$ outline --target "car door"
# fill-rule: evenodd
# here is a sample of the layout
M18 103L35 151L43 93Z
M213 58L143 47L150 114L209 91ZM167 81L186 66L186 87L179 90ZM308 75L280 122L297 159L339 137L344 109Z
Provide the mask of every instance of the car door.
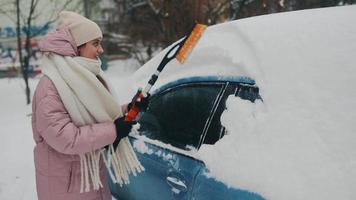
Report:
M206 131L209 125L208 120L219 104L222 95L226 89L226 83L222 82L200 82L198 83L192 83L178 84L156 94L152 96L148 110L140 116L139 122L141 126L139 132L141 136L131 139L138 157L146 171L135 177L130 177L130 184L121 187L110 182L111 190L114 196L119 199L144 199L148 200L165 199L191 199L195 178L205 164L189 155L191 151L197 149L202 139L202 133ZM143 147L144 152L140 151Z

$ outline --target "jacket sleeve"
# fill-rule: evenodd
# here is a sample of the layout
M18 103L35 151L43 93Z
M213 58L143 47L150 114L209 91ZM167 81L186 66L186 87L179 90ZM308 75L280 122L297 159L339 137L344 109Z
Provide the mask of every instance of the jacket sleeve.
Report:
M59 96L55 95L47 95L41 99L36 107L35 115L36 117L36 127L38 132L50 146L59 152L66 154L80 154L92 151L101 148L106 145L113 143L116 137L116 132L114 123L110 121L110 122L97 123L78 127L73 123Z

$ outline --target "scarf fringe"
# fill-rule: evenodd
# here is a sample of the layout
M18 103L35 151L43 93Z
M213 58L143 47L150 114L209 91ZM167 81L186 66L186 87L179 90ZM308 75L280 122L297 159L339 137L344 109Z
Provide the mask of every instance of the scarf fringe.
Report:
M128 139L129 138L122 138L115 152L113 145L109 145L108 150L105 155L105 150L103 149L81 155L80 154L81 176L81 180L80 193L89 192L92 185L93 190L98 190L104 187L100 179L100 171L99 166L100 160L102 157L110 177L114 183L118 183L121 187L125 184L129 184L129 174L133 174L135 176L139 173L145 170L138 160Z

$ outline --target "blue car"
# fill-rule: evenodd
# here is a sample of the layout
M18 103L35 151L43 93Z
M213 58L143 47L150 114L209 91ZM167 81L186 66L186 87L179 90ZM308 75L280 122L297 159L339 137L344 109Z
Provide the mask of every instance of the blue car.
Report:
M208 170L203 162L192 155L190 151L198 151L202 144L213 144L225 135L225 129L220 122L220 117L225 108L225 102L229 95L234 95L254 103L256 99L261 99L258 88L253 80L247 77L225 76L201 76L181 79L168 83L155 90L152 94L147 112L141 113L139 119L140 127L138 136L130 136L130 140L134 147L136 142L144 142L145 153L135 148L138 159L145 168L144 172L139 174L135 177L131 175L130 184L122 186L109 182L112 195L119 200L133 200L138 199L150 200L187 199L204 200L208 199L221 200L237 199L246 200L263 200L262 196L251 191L229 187L225 184L207 176Z

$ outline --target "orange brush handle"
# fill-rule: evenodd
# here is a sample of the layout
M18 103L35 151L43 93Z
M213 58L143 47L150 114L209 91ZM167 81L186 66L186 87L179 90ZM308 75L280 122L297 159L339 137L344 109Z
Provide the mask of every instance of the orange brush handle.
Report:
M136 118L139 112L138 108L136 107L138 106L132 106L127 114L126 113L125 120L127 122L134 121Z
M134 121L136 118L139 112L139 110L137 106L136 107L135 103L138 98L144 98L144 94L142 92L137 95L136 96L133 100L131 104L132 104L131 108L130 109L125 116L125 121L127 122Z
M184 43L184 44L176 56L176 58L181 64L185 61L187 57L190 53L203 33L207 27L206 25L200 24L196 24L193 29L192 31Z

